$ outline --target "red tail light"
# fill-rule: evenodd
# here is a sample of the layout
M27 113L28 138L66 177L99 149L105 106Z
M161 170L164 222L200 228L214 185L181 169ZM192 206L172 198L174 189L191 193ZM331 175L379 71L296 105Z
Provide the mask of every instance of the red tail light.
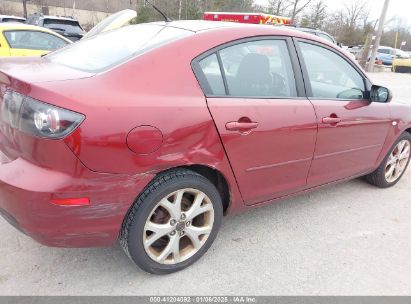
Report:
M85 118L84 115L61 108L44 103L24 95L11 91L7 91L3 97L3 102L0 109L0 116L2 121L14 128L26 133L39 137L51 139L59 139L63 138L69 134L81 124Z

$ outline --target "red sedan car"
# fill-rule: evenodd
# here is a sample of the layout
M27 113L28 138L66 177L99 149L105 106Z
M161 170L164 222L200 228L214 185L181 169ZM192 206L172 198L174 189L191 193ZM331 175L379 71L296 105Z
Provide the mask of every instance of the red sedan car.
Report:
M393 103L389 89L373 85L359 66L332 44L292 29L201 21L135 25L97 35L41 58L3 59L0 64L0 131L1 136L0 197L0 213L13 225L42 244L61 247L111 246L119 240L128 256L141 268L151 273L164 274L180 270L199 260L215 239L224 214L232 214L326 185L362 176L377 187L390 187L398 182L407 168L410 158L411 128L411 107Z

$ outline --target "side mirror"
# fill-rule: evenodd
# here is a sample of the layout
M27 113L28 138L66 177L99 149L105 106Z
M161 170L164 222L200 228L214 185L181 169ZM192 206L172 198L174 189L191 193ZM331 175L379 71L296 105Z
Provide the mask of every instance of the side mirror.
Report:
M391 101L393 96L392 97L392 93L388 88L380 86L374 85L373 85L371 89L370 96L372 102L385 103L387 103Z

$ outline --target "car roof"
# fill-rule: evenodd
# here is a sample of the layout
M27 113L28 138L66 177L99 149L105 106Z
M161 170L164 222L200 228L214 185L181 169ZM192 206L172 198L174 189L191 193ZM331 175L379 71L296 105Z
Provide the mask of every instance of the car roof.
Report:
M323 32L320 30L312 28L300 27L290 26L286 26L290 28L291 28L305 32L312 32L316 33L319 32Z
M285 36L299 38L314 41L331 47L337 50L342 51L335 44L310 33L304 32L292 27L269 25L249 24L230 22L206 21L201 20L199 21L176 21L165 23L167 22L157 22L154 24L178 28L196 33L191 39L198 39L194 36L201 35L205 35L209 37L206 40L210 46L216 43L221 44L236 40L261 36ZM208 33L218 31L222 35L218 34L214 35L214 33L210 35Z
M0 15L1 20L3 18L9 18L21 20L27 20L23 17L22 17L11 15Z
M178 28L185 30L190 31L197 33L201 32L205 32L219 29L229 31L240 31L244 33L244 37L250 36L267 35L278 35L298 37L302 38L306 38L318 41L323 43L323 40L293 27L253 24L248 24L232 22L209 21L201 20L192 20L188 21L157 22L152 23L155 24Z
M8 22L6 23L0 23L0 29L5 30L10 30L14 29L19 30L25 29L26 30L37 30L42 31L49 32L51 31L44 28L32 25L20 23L18 22Z
M194 20L183 20L183 21L161 22L155 22L152 24L156 24L160 25L173 27L189 31L196 32L204 31L209 30L220 28L231 27L236 27L240 25L239 23L227 22L212 21Z
M73 21L77 22L79 21L74 18L70 17L59 16L43 15L38 15L39 18L44 19L60 20L69 21Z
M48 33L57 36L62 39L66 41L71 43L71 41L55 32L51 30L41 27L33 25L25 24L17 22L9 22L5 23L0 23L0 31L17 30L24 30L39 31Z

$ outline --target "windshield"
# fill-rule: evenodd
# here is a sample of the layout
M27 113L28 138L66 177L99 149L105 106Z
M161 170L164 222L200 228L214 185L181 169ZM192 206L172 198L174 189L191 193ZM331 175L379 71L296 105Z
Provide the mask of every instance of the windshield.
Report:
M74 20L69 20L49 19L44 19L43 26L46 28L59 31L63 31L69 33L81 34L84 32L83 31L78 22Z
M49 60L69 67L88 72L97 73L109 69L122 63L145 52L170 42L193 34L192 32L176 28L153 24L142 24L140 25L128 26L117 30L109 31L71 45L61 50L46 56Z

